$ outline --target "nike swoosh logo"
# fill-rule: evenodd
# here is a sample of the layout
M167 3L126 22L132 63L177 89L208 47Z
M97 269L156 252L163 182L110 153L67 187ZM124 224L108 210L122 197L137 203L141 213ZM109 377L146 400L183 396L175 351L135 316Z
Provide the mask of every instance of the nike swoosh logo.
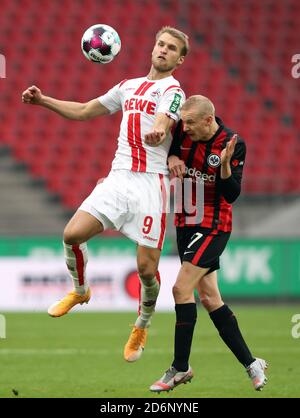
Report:
M190 378L190 374L188 371L185 375L178 379L174 378L174 384L176 385L180 384L180 383L185 381L186 378Z
M184 252L184 255L192 253L194 253L194 251L187 251L189 252Z

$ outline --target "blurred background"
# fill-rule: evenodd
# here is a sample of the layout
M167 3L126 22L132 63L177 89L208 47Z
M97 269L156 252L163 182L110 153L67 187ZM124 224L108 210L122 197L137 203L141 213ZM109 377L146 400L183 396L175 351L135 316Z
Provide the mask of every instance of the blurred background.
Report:
M69 121L45 109L21 104L21 93L34 83L47 95L60 99L84 102L99 96L123 79L146 75L150 67L150 57L156 33L164 24L174 26L190 36L191 51L182 67L175 73L187 95L198 94L206 95L214 102L217 112L226 125L239 132L248 145L242 195L234 206L234 228L232 238L222 258L220 285L224 296L229 298L292 301L300 297L300 79L292 75L292 57L300 51L300 4L297 0L62 0L0 0L0 54L5 57L5 79L3 70L0 80L0 264L2 291L0 297L0 310L43 310L71 286L64 264L61 241L65 224L85 197L90 193L98 179L108 174L116 148L121 114L83 122ZM136 308L137 286L134 243L115 233L108 233L91 241L89 246L91 256L88 272L94 294L90 309L119 310ZM83 32L94 23L105 23L117 29L122 41L122 51L110 65L98 65L87 61L81 52L80 43ZM166 242L160 268L164 283L158 309L173 310L171 290L179 265L176 254L175 233L170 214Z

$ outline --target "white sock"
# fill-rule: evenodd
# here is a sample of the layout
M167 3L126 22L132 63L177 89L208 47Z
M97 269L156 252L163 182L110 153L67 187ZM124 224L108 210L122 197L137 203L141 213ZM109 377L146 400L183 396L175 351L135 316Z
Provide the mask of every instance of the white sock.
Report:
M160 288L159 273L150 280L143 280L140 276L141 290L141 296L139 317L136 319L135 326L139 328L145 328L150 325L150 321L153 314L155 310L156 303Z
M88 283L86 279L86 266L88 259L87 243L78 244L71 245L63 243L64 245L64 251L67 267L73 281L74 289L77 294L84 295L87 291L88 287Z

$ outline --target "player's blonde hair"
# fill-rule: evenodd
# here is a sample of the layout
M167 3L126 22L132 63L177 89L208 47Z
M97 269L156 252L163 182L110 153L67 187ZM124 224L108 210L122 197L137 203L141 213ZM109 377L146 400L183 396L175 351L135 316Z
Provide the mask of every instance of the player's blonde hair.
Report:
M179 39L182 42L183 46L181 50L181 54L182 56L186 56L189 51L190 47L189 46L189 39L187 35L181 31L173 27L169 26L165 26L160 29L160 30L156 35L156 42L160 36L164 33L168 33L169 34L175 38Z
M214 105L211 100L204 96L200 95L193 95L188 98L183 105L181 109L181 111L185 111L189 110L194 109L198 112L199 116L203 117L210 116L215 116L215 109Z

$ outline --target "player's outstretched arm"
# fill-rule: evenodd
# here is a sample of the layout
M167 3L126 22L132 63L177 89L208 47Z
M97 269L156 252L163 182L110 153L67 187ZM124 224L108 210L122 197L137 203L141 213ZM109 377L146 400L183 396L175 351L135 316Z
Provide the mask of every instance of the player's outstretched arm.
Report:
M174 123L174 120L167 116L166 114L162 113L157 113L157 114L153 127L152 131L146 134L145 137L145 142L147 145L154 146L158 146L163 143L171 129Z
M22 95L22 99L23 103L28 104L33 104L42 106L54 111L64 117L75 120L87 120L93 118L97 116L108 114L109 110L104 106L100 103L98 99L94 99L88 102L84 103L75 102L58 100L48 96L43 95L40 89L36 86L32 86L25 90Z

